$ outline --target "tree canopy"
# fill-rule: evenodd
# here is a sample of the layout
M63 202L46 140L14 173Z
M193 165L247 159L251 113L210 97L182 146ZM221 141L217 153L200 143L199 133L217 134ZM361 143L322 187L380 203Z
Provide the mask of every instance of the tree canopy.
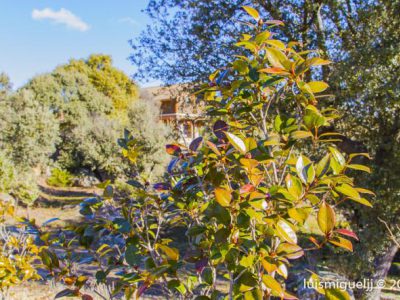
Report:
M0 102L2 118L0 125L3 131L0 141L5 149L7 148L13 161L26 167L33 167L39 164L45 165L49 162L74 173L78 173L87 170L93 171L97 177L103 179L123 174L129 166L123 163L118 152L117 140L126 128L140 135L139 141L146 150L146 155L137 163L148 172L156 172L149 162L153 160L161 166L155 169L161 171L165 156L159 143L163 143L169 132L157 119L157 108L138 104L138 87L127 75L113 66L110 57L105 55L92 55L88 59L72 60L67 64L58 66L52 72L36 76L14 93L9 93L8 82L5 76L2 85L9 95Z

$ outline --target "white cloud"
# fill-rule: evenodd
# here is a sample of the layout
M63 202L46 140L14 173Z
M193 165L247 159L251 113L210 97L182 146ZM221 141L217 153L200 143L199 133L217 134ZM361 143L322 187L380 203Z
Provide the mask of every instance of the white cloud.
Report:
M83 21L77 16L70 11L66 9L62 8L58 11L55 11L49 8L45 8L41 10L35 8L32 12L32 18L35 20L49 19L56 23L63 24L70 28L75 29L81 31L86 31L89 29L89 25Z
M117 20L121 23L127 23L133 25L138 25L138 22L132 18L130 17L123 17L125 18L121 18Z

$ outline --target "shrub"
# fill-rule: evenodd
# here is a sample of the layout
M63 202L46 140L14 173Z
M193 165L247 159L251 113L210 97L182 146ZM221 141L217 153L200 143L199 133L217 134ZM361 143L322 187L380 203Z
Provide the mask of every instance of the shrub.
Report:
M68 171L57 168L55 168L51 170L51 176L47 179L47 183L52 186L59 187L67 187L72 186L74 176L70 173Z
M0 297L3 299L8 299L8 291L10 287L16 285L32 280L36 280L40 279L37 269L37 261L39 252L39 248L36 244L32 236L27 235L23 223L12 231L9 230L9 226L5 225L5 218L14 215L14 203L2 195L1 194L0 201Z
M8 195L7 198L12 197L17 200L22 201L24 204L29 205L33 203L37 199L39 195L39 189L36 183L36 179L34 175L28 170L21 170L20 168L16 168L9 158L2 152L0 152L0 192L4 195Z
M89 279L82 270L74 268L75 263L97 265L96 279L98 283L107 283L114 278L116 283L112 294L124 293L126 298L138 298L147 290L156 287L167 297L178 299L268 299L272 297L295 299L285 288L285 281L289 275L291 262L312 251L330 244L352 252L352 243L348 238L358 238L352 231L337 228L335 211L340 204L350 201L369 206L370 202L361 195L372 193L354 185L353 179L347 175L350 170L369 171L368 167L352 162L357 155L369 156L364 153L346 156L335 147L340 135L327 130L339 114L332 108L319 109L319 102L325 96L320 93L329 88L325 82L310 80L309 68L329 64L312 51L303 51L296 42L286 44L272 37L271 28L282 24L278 21L263 21L255 10L249 7L243 7L255 20L255 24L248 24L251 32L244 34L236 45L242 50L227 67L212 74L209 83L197 92L207 101L212 133L209 137L198 137L187 147L177 144L168 144L165 151L173 157L168 169L169 179L152 185L138 176L128 182L135 190L133 197L113 197L113 187L106 182L103 197L90 198L81 203L81 214L87 218L74 229L77 238L68 242L63 234L55 240L42 237L46 250L43 255L52 276L60 277L71 285L62 295L82 295L80 289ZM124 155L132 161L140 160L136 140L127 132L120 142ZM305 240L298 237L307 218L315 218L321 233ZM345 291L326 288L317 290L328 299L345 299L349 297ZM182 235L167 232L184 227L186 241L182 246ZM227 290L217 284L217 277L225 281ZM312 281L318 280L317 274L311 274Z
M48 162L49 156L55 151L57 142L59 141L58 133L59 129L58 122L50 110L35 99L33 93L29 91L23 90L14 93L5 99L5 101L0 101L0 128L1 132L0 139L0 146L7 154L16 166L21 169L31 168L44 163Z

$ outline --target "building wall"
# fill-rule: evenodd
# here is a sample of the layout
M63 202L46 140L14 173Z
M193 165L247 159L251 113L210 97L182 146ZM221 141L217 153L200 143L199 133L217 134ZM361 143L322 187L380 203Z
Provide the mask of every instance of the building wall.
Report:
M200 135L203 122L202 112L203 110L203 105L197 101L196 97L185 90L185 86L181 85L172 85L174 86L162 87L150 87L141 89L140 96L141 100L151 102L158 106L160 110L160 120L164 122L173 128L180 138L179 142L187 144L192 140Z

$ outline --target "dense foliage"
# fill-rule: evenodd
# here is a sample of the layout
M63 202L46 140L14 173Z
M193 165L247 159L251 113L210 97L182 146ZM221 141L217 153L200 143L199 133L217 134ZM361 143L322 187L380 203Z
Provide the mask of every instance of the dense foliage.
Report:
M361 1L357 0L341 1L295 1L291 0L247 1L151 0L146 11L154 22L146 29L138 39L132 41L133 52L131 59L139 67L137 75L140 79L142 74L171 83L182 81L204 81L212 70L224 66L231 55L237 54L238 49L231 42L235 40L235 32L246 25L235 21L243 15L241 5L250 3L271 18L284 21L285 25L277 36L287 42L297 40L308 49L320 49L327 58L335 62L335 67L325 66L313 75L315 79L322 78L330 85L336 108L346 113L344 118L332 125L347 132L349 136L339 147L347 153L367 151L372 155L373 176L358 178L378 193L376 210L360 210L352 206L346 206L351 221L359 229L363 242L356 250L360 255L352 256L339 267L347 266L347 272L354 280L365 278L384 279L397 248L390 235L380 233L388 231L380 220L386 221L398 239L400 233L395 226L400 223L399 205L400 177L398 140L400 132L399 113L399 47L400 43L398 12L400 8L400 1L384 0ZM373 290L370 299L379 298L379 290ZM333 97L323 102L323 106L330 104Z
M69 295L83 296L80 288L91 279L83 273L85 264L97 265L96 281L105 284L117 277L108 297L117 296L122 291L128 299L138 297L154 286L167 297L175 299L195 298L200 299L267 299L273 296L288 299L296 299L285 288L284 282L290 272L290 262L330 244L351 252L353 248L350 238L357 238L356 234L345 228L339 228L336 219L337 210L345 203L372 206L364 196L373 193L357 186L350 175L354 171L370 171L368 167L354 162L358 156L369 157L364 153L345 155L335 145L342 135L328 130L338 115L334 108L319 109L319 102L328 96L322 93L329 87L324 81L308 81L310 69L330 64L314 51L305 51L297 42L286 43L275 38L272 29L283 24L279 21L263 21L256 10L250 7L243 7L254 20L247 24L250 34L243 34L236 44L241 50L242 55L235 57L226 67L211 74L208 82L198 93L207 103L207 113L212 121L212 134L195 139L188 147L177 144L168 144L165 151L173 157L168 167L169 180L152 185L138 176L128 181L134 191L132 197L119 197L113 193L113 186L106 183L103 197L90 198L82 202L80 213L86 217L84 222L73 229L78 238L68 239L65 231L53 239L31 223L44 244L41 257L51 276L61 279L71 287L59 293L58 297ZM141 151L136 139L127 131L119 143L126 158L135 164ZM315 219L321 233L304 240L299 235L307 219ZM348 299L347 292L337 289L317 289L329 299ZM170 233L183 228L187 242L178 250L179 234ZM310 274L313 281L318 279L318 275Z
M8 80L4 77L3 97L0 103L0 126L2 133L0 140L2 149L6 151L16 165L24 169L52 164L76 174L86 171L93 172L100 179L113 178L124 174L128 167L121 159L116 141L126 127L135 133L145 151L144 159L138 162L141 171L157 176L161 176L166 157L161 148L169 134L169 130L157 120L158 114L157 108L144 103L138 103L138 88L129 77L112 66L111 58L103 55L92 55L86 60L71 60L68 64L59 66L52 72L34 77L30 82L14 93L10 91Z

